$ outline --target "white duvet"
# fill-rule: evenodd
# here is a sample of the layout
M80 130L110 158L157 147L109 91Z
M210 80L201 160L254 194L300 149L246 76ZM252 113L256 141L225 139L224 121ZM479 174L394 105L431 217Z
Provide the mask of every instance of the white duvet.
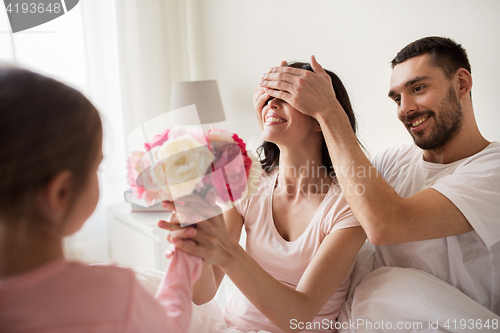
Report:
M228 328L225 322L221 309L226 304L226 294L231 292L230 288L235 288L229 279L227 285L221 285L218 293L212 301L200 306L193 304L193 311L188 333L270 333L266 331L259 331L243 332L239 330ZM154 297L158 286L164 273L160 271L132 267L136 274L137 279L138 279L143 287ZM227 277L223 280L226 281Z
M340 333L385 332L500 332L500 317L476 302L451 285L421 270L385 267L372 271L374 255L372 249L362 249L356 260L352 278L352 282L347 301L343 305L337 324ZM225 303L225 295L219 293L217 298L202 306L194 306L189 333L244 333L237 330L227 328L220 309ZM164 272L134 268L137 278L153 296Z
M430 274L420 270L409 268L382 267L372 272L374 256L373 251L364 249L358 255L348 299L344 304L338 320L339 332L480 332L500 332L500 317L473 300L456 288Z

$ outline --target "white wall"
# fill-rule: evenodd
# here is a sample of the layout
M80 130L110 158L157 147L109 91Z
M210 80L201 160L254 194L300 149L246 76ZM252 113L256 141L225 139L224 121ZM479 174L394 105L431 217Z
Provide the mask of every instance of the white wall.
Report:
M319 62L325 67L334 71L341 77L349 93L358 117L361 140L372 154L394 144L412 142L409 135L397 119L395 105L387 96L391 71L389 62L402 47L418 38L431 35L447 36L462 44L469 54L474 82L473 101L479 126L484 136L489 140L500 141L500 132L497 128L500 123L500 95L497 91L497 79L500 74L500 0L423 0L419 1L387 0L376 1L286 0L193 0L196 10L194 17L197 44L198 70L193 79L218 79L220 89L228 121L217 125L236 132L247 140L253 136L260 136L260 130L256 122L252 102L253 89L262 74L282 60L308 61L309 55L315 54Z

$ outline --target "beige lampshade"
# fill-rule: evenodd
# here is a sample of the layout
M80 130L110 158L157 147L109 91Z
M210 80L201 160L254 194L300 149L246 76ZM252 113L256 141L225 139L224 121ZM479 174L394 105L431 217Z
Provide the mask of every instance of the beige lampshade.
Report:
M218 87L216 80L207 80L205 81L196 81L174 82L172 86L171 105L171 110L175 110L181 108L194 104L196 108L199 118L199 122L202 124L217 122L226 120ZM172 115L174 119L172 119L175 125L183 125L196 124L198 121L197 117L192 117L189 113L175 112Z

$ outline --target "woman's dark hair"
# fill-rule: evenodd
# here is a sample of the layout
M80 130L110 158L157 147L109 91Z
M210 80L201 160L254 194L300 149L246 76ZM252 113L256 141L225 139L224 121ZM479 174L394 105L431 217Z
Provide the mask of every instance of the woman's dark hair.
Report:
M0 72L0 217L6 220L27 219L36 217L39 213L35 203L35 198L40 189L47 185L57 174L64 170L69 170L72 175L72 188L76 194L84 187L90 175L91 165L96 162L98 148L101 143L102 127L99 113L89 100L80 92L58 81L24 69L1 66Z
M330 77L337 99L347 115L354 133L356 133L356 121L354 112L352 108L348 94L340 78L334 73L328 70L325 70ZM280 151L277 145L271 142L264 141L262 145L256 149L261 160L262 166L266 173L271 173L273 169L279 166L279 161ZM328 173L331 178L335 177L335 172L331 161L326 142L323 137L321 152L323 166L327 168ZM314 72L310 64L301 62L295 62L288 64L288 67L303 69Z

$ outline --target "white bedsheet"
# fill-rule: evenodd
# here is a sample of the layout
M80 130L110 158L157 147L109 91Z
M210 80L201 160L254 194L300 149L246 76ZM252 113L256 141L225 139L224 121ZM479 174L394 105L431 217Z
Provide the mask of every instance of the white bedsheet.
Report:
M358 256L355 268L353 272L353 281L347 300L344 304L337 325L343 325L338 331L343 333L382 332L500 332L500 317L473 300L456 288L430 274L420 270L409 268L382 267L372 272L374 255L372 251L363 249Z
M344 325L338 332L345 333L382 332L500 332L500 317L482 306L451 285L421 270L383 267L373 271L374 252L369 248L364 247L358 255L353 272L352 283L347 300L344 304L337 325ZM250 333L227 328L221 310L226 301L226 293L229 297L230 290L225 290L225 285L221 285L221 291L214 300L201 306L193 305L193 313L189 333ZM133 268L141 283L153 296L164 272L138 268ZM489 328L483 326L489 324Z
M193 312L188 333L270 333L266 331L259 331L243 332L239 330L228 328L226 325L221 309L226 303L226 296L234 286L230 281L225 278L216 296L212 301L200 306L193 304ZM135 271L137 278L143 287L154 297L158 286L164 273L160 271L134 267L130 267Z

